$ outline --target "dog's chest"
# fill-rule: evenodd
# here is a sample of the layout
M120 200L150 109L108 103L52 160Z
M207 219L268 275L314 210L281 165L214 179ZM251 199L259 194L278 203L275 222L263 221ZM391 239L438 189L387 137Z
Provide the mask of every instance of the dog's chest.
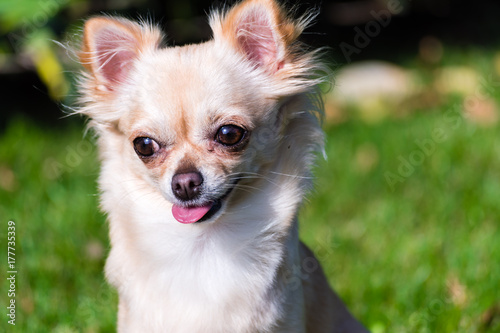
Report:
M176 260L160 268L144 264L140 269L133 272L128 271L123 263L115 262L111 254L107 267L109 273L115 264L121 266L121 273L114 279L117 283L120 294L120 306L127 314L120 323L120 330L127 332L147 331L152 332L260 332L264 328L272 326L279 318L279 314L282 310L276 296L273 284L275 267L265 267L262 263L258 265L246 256L222 255L218 253L209 253L192 257L190 261Z

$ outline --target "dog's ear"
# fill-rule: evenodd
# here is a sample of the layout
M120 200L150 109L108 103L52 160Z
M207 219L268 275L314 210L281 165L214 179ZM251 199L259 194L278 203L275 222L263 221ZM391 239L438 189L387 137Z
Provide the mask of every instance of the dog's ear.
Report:
M257 67L263 67L266 71L274 73L282 68L286 62L289 54L289 48L303 30L303 26L294 22L288 18L280 5L273 0L246 0L232 8L223 16L216 15L212 17L211 24L214 34L215 40L223 39L231 44L233 48L240 52Z
M125 19L119 18L101 17L90 18L84 25L83 44L79 57L82 64L91 74L94 79L97 87L103 87L108 91L113 91L115 87L125 82L132 67L135 60L143 53L158 48L161 43L162 37L161 33L157 28L146 25L140 25Z

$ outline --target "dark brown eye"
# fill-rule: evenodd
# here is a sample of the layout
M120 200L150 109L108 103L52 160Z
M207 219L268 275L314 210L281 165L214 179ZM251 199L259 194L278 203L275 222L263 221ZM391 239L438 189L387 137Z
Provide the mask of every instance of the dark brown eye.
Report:
M225 125L218 129L216 136L216 141L223 145L228 146L234 146L241 142L247 132L242 128L235 125Z
M134 148L137 154L142 157L147 157L152 155L158 151L159 150L159 146L157 142L150 138L146 137L139 137L135 139L134 138L133 145L134 143Z

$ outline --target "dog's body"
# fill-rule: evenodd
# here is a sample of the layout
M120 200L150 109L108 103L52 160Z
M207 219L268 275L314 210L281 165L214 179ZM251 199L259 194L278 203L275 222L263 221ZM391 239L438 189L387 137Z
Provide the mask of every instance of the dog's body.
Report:
M81 84L83 106L80 112L89 116L98 135L102 170L99 182L102 193L102 208L109 216L112 246L106 266L106 276L120 294L118 328L120 332L231 332L365 332L364 328L353 318L330 288L314 256L298 239L297 211L310 184L310 169L316 152L321 149L323 139L317 116L315 71L319 68L314 53L301 52L295 41L306 23L290 20L273 0L246 0L223 15L214 14L210 20L215 39L202 44L171 48L160 47L162 36L157 29L145 24L139 25L123 19L99 17L86 21L81 60L88 71Z

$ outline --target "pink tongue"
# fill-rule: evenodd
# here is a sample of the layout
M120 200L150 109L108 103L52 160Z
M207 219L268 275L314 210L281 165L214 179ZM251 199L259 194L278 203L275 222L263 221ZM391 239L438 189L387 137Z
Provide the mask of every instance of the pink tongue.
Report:
M211 203L204 206L198 207L193 207L187 208L175 205L173 205L172 209L172 213L174 217L177 221L181 223L188 224L196 222L200 220L212 207L214 203Z

